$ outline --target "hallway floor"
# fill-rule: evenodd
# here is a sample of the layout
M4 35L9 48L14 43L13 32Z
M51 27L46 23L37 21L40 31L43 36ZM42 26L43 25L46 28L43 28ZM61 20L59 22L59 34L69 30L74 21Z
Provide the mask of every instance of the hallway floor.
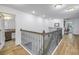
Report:
M15 47L15 43L14 40L10 40L12 41L8 41L4 44L6 45L0 50L0 55L29 55L29 53L24 50L20 45L16 46Z
M71 37L69 35L65 35L63 38L63 39L60 44L56 51L55 51L54 55L79 55L79 36L77 35L75 35Z
M54 55L79 55L79 36L77 35L75 35L71 37L69 35L65 35L62 40L62 41L55 52ZM6 42L4 47L2 47L4 48L0 50L0 55L29 55L29 53L24 50L20 45L16 46L15 47L15 43L14 40L10 40L12 41L8 41Z

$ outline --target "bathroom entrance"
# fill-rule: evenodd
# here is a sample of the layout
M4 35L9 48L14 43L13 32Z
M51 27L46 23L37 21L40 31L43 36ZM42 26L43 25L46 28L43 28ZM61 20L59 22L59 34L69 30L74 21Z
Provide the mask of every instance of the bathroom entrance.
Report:
M2 42L0 43L3 43L3 50L10 47L15 45L15 15L3 12L1 12L1 23L0 21L1 25L1 31L4 31L1 33L2 37L1 35L2 39L1 38ZM4 41L3 39L4 37ZM2 35L3 34L5 35Z

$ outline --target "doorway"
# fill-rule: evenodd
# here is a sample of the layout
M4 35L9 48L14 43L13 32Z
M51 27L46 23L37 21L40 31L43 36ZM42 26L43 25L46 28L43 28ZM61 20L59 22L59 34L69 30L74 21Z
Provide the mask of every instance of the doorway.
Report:
M73 34L73 26L71 21L69 20L65 20L64 23L64 29L65 27L64 32L66 34Z
M7 48L10 48L15 45L15 15L7 13L2 12L1 14L3 15L3 21L4 19L3 23L4 22L3 26L4 24L4 32L5 36L4 34L5 39L4 43L3 50Z

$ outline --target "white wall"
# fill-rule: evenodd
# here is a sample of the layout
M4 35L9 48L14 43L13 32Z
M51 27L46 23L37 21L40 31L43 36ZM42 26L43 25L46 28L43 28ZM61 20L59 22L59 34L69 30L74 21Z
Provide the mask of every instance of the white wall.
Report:
M55 23L59 23L60 28L62 28L62 35L64 35L64 24L63 26L64 22L64 19L57 19L47 20L48 19L44 20L44 24L45 30L46 32L50 32L49 31L48 27L52 27L55 28L54 25Z
M4 44L5 39L4 35L5 36L4 32L5 34L4 29L4 23L3 16L1 16L0 19L0 31L1 29L0 34L0 49L4 46L5 42Z
M29 14L24 14L26 15L22 15L22 19L24 20L18 21L20 20L17 21L19 25L18 26L18 30L20 28L25 29L30 31L41 32L42 33L44 29L47 33L49 31L48 27L51 27L49 26L54 27L55 22L56 23L59 23L61 28L64 28L63 25L64 20L62 19L51 19L53 20L44 19L40 17Z
M19 27L20 25L22 29L26 29L26 30L38 32L42 32L44 28L43 23L43 19L39 17L31 15L32 14L24 14L26 15L22 15L22 19L20 21L18 20Z

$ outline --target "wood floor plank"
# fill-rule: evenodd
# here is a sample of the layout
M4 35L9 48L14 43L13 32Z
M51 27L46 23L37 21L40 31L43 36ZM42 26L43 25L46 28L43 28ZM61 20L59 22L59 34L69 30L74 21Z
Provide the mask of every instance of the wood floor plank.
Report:
M79 55L79 36L77 35L73 35L71 39L71 37L68 36L70 35L65 35L62 40L62 41L55 52L54 55ZM29 53L23 49L20 45L18 46L15 45L14 41L8 41L7 43L6 41L5 47L4 45L3 49L0 50L0 55L29 55Z
M79 35L73 35L71 38L69 35L65 35L63 38L61 43L55 52L54 55L79 55Z
M7 42L6 42L5 46L0 50L0 55L29 55L29 53L23 49L20 45L16 46L14 41L12 40Z

